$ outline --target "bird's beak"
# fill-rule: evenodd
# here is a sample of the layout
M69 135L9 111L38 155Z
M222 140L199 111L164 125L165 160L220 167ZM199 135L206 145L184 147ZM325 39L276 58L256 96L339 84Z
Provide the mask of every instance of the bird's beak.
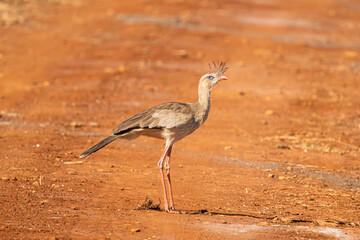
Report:
M229 79L225 76L222 76L218 78L218 81L227 80Z

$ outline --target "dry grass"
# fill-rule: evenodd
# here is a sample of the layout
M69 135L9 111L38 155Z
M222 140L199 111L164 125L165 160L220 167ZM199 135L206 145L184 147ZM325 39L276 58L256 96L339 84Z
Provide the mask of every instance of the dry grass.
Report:
M146 199L138 206L137 210L158 210L159 212L160 208L160 206L161 203L160 199L158 204L154 204L154 201L148 197L146 197Z

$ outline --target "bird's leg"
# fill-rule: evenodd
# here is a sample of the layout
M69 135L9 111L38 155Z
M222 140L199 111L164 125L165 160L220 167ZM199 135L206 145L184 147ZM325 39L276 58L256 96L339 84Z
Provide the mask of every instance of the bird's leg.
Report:
M163 154L160 159L158 163L158 165L160 172L162 182L164 193L164 205L165 211L169 212L169 207L167 195L165 181L163 171L163 165L164 161L168 154L169 149L171 149L171 146L166 146Z
M172 146L171 145L167 153L165 161L165 168L167 176L169 188L170 194L170 209L174 211L175 210L173 197L171 181L170 174L170 160L172 148Z

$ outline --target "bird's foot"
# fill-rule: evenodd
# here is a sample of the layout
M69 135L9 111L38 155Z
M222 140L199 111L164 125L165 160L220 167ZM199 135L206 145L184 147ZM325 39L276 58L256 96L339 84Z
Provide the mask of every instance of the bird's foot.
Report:
M169 213L174 213L181 214L181 211L179 210L177 210L173 208L165 208L165 211Z

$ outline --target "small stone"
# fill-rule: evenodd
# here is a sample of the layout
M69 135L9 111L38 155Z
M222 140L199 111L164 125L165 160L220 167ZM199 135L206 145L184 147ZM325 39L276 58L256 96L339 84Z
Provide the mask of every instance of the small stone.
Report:
M225 146L224 149L226 151L231 149L233 147L231 146Z
M178 165L179 168L183 168L183 165L181 164Z
M268 174L268 176L266 177L270 178L274 178L274 174Z
M48 200L44 200L40 202L40 205L42 205L49 202Z
M35 183L34 181L32 185L35 186L39 186L39 182L37 181L35 181Z
M79 209L75 206L71 206L71 209L73 210L77 210Z
M126 71L126 69L125 65L120 65L118 68L118 72L122 73Z
M70 126L73 128L78 128L83 127L84 124L82 123L73 121L73 122L70 123Z
M286 178L283 176L279 176L278 179L280 180L284 180Z
M183 58L187 58L188 56L188 52L187 51L182 49L183 50L177 50L173 51L173 54L179 56Z
M91 127L99 127L99 124L96 122L89 122L87 125Z
M76 165L81 164L84 162L82 161L66 161L68 162L63 162L63 164L68 165Z
M291 171L292 169L291 165L290 167L289 165L287 168L288 171Z
M266 110L264 114L267 115L267 116L275 114L274 113L274 111L270 109L269 109L267 110Z
M76 175L76 172L73 170L71 170L67 172L67 174L72 175Z
M290 146L286 145L280 144L277 146L277 148L282 149L291 149Z
M291 221L291 219L286 217L281 217L280 220L285 223L290 223Z
M144 90L147 92L157 92L158 91L158 87L156 86L150 85L148 85L144 87Z
M140 232L140 228L134 228L130 230L132 233L136 232Z

